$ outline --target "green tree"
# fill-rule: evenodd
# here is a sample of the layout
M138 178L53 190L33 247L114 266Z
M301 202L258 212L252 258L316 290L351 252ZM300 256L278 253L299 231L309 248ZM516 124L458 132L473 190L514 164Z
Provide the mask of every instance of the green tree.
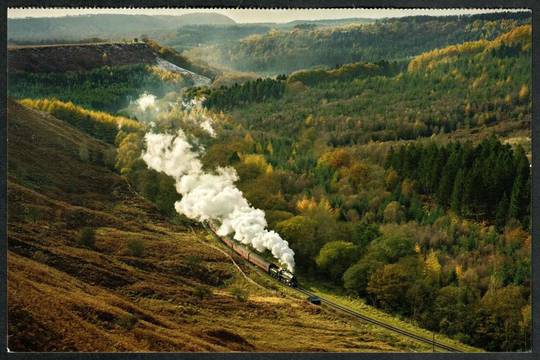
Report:
M406 312L408 309L406 298L407 293L412 284L412 278L408 268L401 264L387 264L375 271L371 276L368 283L367 291L377 305L388 311Z
M463 195L464 179L464 174L462 168L457 172L453 187L450 206L452 210L457 214L461 214L461 200Z
M521 206L522 208L523 183L521 175L518 176L514 181L513 185L509 204L508 215L508 219L513 219L520 220Z
M372 273L385 264L372 255L368 255L363 257L360 261L348 268L343 275L343 280L344 288L349 292L363 296L367 294L366 290Z
M367 255L373 256L381 261L388 263L395 262L404 257L416 254L414 249L416 243L414 234L411 230L407 228L407 225L401 225L387 226L387 227L383 233L383 235L369 245Z
M437 293L431 311L432 316L428 321L431 325L431 327L450 335L463 335L468 333L473 321L471 309L472 305L468 300L467 289L463 287L451 286L447 286L440 289Z
M355 245L359 246L360 250L363 251L372 241L381 236L381 232L379 231L379 227L377 224L364 222L358 223L353 225L353 226L351 239Z
M401 222L404 218L404 213L400 204L398 201L391 201L385 208L383 212L383 214L385 222L396 223L397 223Z
M316 221L306 216L296 216L280 222L276 224L276 231L286 239L290 244L296 255L297 265L300 267L310 267L314 265L314 259L320 248L316 242L316 233L318 225Z
M340 241L335 241L324 244L316 258L316 263L319 269L325 273L331 279L335 281L340 280L343 274L351 264L356 261L359 253L359 248L351 243Z
M473 337L476 343L483 346L486 350L491 351L498 349L505 351L524 349L525 344L522 334L522 309L527 303L523 295L523 290L520 286L510 285L503 288L489 290L482 299L476 312L475 321L473 325Z
M95 239L96 235L94 229L90 227L84 227L79 233L78 240L78 244L88 248L94 248L95 244Z
M499 229L503 228L506 223L507 219L507 215L509 210L509 202L507 194L505 192L502 197L497 207L496 212L495 222L497 226Z

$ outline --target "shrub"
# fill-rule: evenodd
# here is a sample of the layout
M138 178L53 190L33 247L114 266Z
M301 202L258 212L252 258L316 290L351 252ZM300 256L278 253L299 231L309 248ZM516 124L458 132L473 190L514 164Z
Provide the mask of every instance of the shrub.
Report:
M40 212L38 208L34 207L27 207L26 210L27 219L28 219L33 223L37 223L37 222L40 218Z
M111 170L115 170L116 156L116 148L112 148L105 151L104 150L103 157L103 161L105 166Z
M128 246L129 255L137 257L143 256L142 255L144 251L144 245L142 241L142 240L135 239L129 241L127 246Z
M46 263L48 259L48 257L45 253L40 250L38 250L32 255L32 259L38 262L42 263Z
M84 227L80 232L79 234L78 241L77 241L79 245L89 248L94 248L95 244L95 231L93 228L89 227Z
M230 289L230 292L232 296L237 300L241 302L245 302L248 300L249 296L249 292L245 289L238 287L234 287Z
M123 315L119 317L116 321L116 324L121 327L127 330L131 330L138 322L139 320L136 316L132 314L127 314L129 315Z
M194 291L194 295L200 300L202 300L206 298L208 298L212 295L212 291L207 287L203 286L197 286Z
M84 162L88 162L90 157L88 147L85 143L81 143L79 147L79 159Z

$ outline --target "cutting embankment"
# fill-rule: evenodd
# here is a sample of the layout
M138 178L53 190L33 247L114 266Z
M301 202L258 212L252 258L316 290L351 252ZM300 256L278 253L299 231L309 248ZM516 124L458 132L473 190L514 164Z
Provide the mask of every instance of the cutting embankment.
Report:
M9 346L12 351L430 351L429 347L377 328L307 304L303 299L291 297L281 287L262 277L241 261L237 261L240 268L265 288L258 287L246 280L229 256L215 248L216 244L199 228L192 232L188 221L172 222L158 212L155 207L132 191L125 180L107 167L104 154L112 148L51 116L9 101L8 108L8 297Z

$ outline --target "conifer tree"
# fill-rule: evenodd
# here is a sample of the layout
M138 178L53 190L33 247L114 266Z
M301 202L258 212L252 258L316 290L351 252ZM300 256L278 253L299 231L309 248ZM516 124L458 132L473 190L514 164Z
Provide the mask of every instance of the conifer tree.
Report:
M495 220L497 227L502 228L506 223L509 206L509 202L507 194L505 192L502 197L497 207L495 216Z
M461 202L463 194L464 181L463 170L459 169L454 182L453 187L451 198L451 208L457 215L461 214L461 210L462 202Z
M513 219L520 220L520 212L522 199L523 189L523 183L521 175L518 175L514 181L511 194L508 212L508 218Z

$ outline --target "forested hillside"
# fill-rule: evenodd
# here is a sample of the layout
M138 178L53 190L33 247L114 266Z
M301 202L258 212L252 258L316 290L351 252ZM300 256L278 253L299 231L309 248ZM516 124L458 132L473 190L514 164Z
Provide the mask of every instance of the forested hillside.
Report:
M393 313L408 317L425 327L448 334L467 343L490 350L520 350L529 347L530 301L530 160L528 131L531 119L531 27L525 24L490 40L467 42L418 55L407 64L389 63L347 65L335 69L306 71L226 88L192 90L192 96L205 95L205 105L214 111L225 111L229 117L221 123L221 138L207 149L207 164L228 163L238 169L240 187L255 206L265 209L271 226L288 240L297 255L299 275L340 286L346 292L365 297L367 301Z
M482 39L489 40L522 24L530 21L530 12L522 13L488 14L469 16L427 17L410 17L379 20L375 24L349 25L326 28L298 27L291 30L276 30L260 35L253 35L236 42L226 42L220 46L210 47L206 49L194 49L192 55L214 63L220 63L238 70L266 73L285 73L300 69L317 66L334 67L345 63L408 59L425 51L453 44Z
M489 126L527 127L530 123L531 26L521 26L491 41L477 41L426 53L412 59L406 70L396 74L401 65L389 63L346 65L334 70L316 70L294 73L285 80L281 77L275 78L273 87L263 86L272 80L224 89L198 90L207 97L208 106L217 109L231 109L235 119L248 129L254 128L258 131L277 132L283 135L301 134L307 123L325 136L331 146L347 146L377 141L412 139L461 130ZM280 93L277 88L285 85L287 90ZM272 101L260 101L266 97L277 99ZM277 120L281 126L276 129L274 125Z
M183 26L174 33L165 34L159 37L159 40L165 44L174 48L179 51L188 50L196 47L207 46L221 46L225 43L229 43L236 42L252 35L260 35L265 34L274 29L290 30L295 29L312 29L323 27L332 27L356 24L366 24L376 22L372 19L352 18L347 19L323 20L299 20L283 23L228 24L223 25L217 24L200 24Z
M146 42L117 43L26 47L9 49L8 58L10 72L8 78L9 83L8 94L16 98L26 98L37 99L46 98L72 102L91 109L108 111L114 113L126 106L145 90L161 97L171 91L179 91L182 87L192 86L195 82L194 76L187 72L179 73L164 68L156 62L160 58L187 70L211 77L217 76L218 71L203 64L194 64L171 48L163 47L154 41L146 39Z
M207 233L184 219L167 217L146 200L139 196L117 172L107 159L113 147L81 132L66 122L8 100L9 161L8 186L9 306L9 346L11 351L89 352L96 351L114 352L275 351L429 351L429 347L367 324L305 305L305 300L286 290L281 290L239 259L231 256L207 237ZM246 280L247 274L260 285Z
M215 70L192 60L198 56L239 69L277 75L253 80L251 73L236 84L233 77L200 87L153 66L139 65L97 68L89 71L58 73L10 73L9 93L27 106L46 112L117 148L116 160L98 159L127 179L134 190L153 203L162 216L178 220L174 205L178 198L173 179L149 169L142 159L145 127L126 108L138 96L148 92L158 97L152 131L169 133L182 127L197 149L204 149L203 167L233 166L238 174L237 185L252 205L265 211L269 227L287 240L295 253L296 273L301 283L325 286L339 296L350 296L422 327L487 351L526 351L530 349L531 320L530 264L531 110L532 37L529 12L452 17L417 17L379 20L373 24L333 27L298 26L236 40L243 32L229 27L231 40L219 46L203 47L180 54L147 40L157 53L172 62L187 61L210 71ZM209 120L217 136L211 137L197 125L200 119ZM193 45L197 35L187 32L184 39ZM219 36L209 35L200 40L212 44ZM204 108L192 109L200 102Z
M144 88L163 96L167 88L161 80L160 76L154 72L150 67L144 64L113 67L103 67L83 72L48 73L14 72L9 74L10 87L8 91L9 95L18 98L52 98L67 101L72 101L79 105L92 109L114 112L139 96L139 89Z

